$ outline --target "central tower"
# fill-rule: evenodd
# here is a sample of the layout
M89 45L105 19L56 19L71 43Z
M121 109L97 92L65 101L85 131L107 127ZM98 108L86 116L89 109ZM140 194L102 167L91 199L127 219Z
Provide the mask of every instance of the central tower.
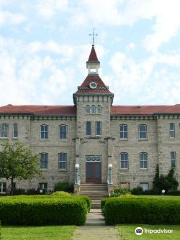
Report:
M76 153L76 161L80 166L80 172L81 182L94 182L98 183L103 182L107 182L108 149L108 140L111 136L110 135L110 115L111 107L114 95L110 92L108 87L107 87L99 76L98 71L100 67L100 63L97 57L94 45L93 44L91 50L87 63L86 61L86 66L88 70L88 74L86 78L82 84L78 88L77 92L73 94L74 103L75 103L77 111L77 118Z

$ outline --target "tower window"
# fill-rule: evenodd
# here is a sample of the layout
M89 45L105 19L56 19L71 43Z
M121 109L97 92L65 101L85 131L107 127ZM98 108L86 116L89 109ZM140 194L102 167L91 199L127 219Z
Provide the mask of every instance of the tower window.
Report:
M92 122L88 121L86 123L86 134L87 136L91 136L91 123Z
M92 113L92 114L96 114L96 107L93 105L91 109Z
M101 136L102 132L102 123L100 121L96 121L95 125L96 129L95 130L96 136Z
M86 107L86 113L89 114L90 114L90 106L88 104Z
M101 106L99 104L97 107L97 113L100 114L101 112Z

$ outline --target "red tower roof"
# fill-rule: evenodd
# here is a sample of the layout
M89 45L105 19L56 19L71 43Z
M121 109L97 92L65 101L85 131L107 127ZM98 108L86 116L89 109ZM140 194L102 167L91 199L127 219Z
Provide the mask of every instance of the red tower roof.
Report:
M95 62L99 63L99 60L98 60L94 46L93 44L92 47L89 57L89 58L87 62L87 63L90 62Z

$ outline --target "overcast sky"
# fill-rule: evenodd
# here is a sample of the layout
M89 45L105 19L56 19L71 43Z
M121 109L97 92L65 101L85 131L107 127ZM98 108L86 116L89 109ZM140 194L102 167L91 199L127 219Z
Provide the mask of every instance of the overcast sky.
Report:
M91 49L92 40L89 35L94 27L98 35L95 46L98 57L101 63L100 76L105 83L115 95L114 104L119 105L133 105L176 104L180 102L180 0L0 0L0 105L14 104L15 105L30 104L73 105L72 95L87 75L86 63Z

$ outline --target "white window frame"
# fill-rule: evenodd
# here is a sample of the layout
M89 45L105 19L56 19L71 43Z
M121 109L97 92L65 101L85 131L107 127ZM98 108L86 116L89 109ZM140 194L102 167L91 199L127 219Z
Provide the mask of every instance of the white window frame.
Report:
M46 124L42 124L40 127L40 139L43 140L47 140L49 137L49 126ZM42 131L42 127L47 127L47 130L45 130L43 129ZM46 135L47 132L47 138L45 137L42 137L42 132L44 136Z
M148 191L149 189L149 183L140 183L139 185L143 190L144 191Z
M17 139L18 137L18 125L19 124L15 123L13 125L13 139ZM16 125L16 130L15 128ZM16 132L16 137L15 135Z
M127 152L121 152L120 155L120 168L123 169L129 169L129 165L128 154ZM125 166L127 162L127 167L125 167ZM124 157L125 155L126 157L125 159ZM123 156L123 159L122 157Z
M148 169L148 153L146 152L140 152L139 156L140 160L140 169ZM147 167L145 167L145 163L147 163ZM141 166L141 162L143 166L142 168ZM140 157L143 156L142 158ZM146 155L146 159L145 157Z
M0 127L0 138L8 138L9 125L6 123L2 123Z
M7 185L5 182L0 182L0 193L6 193ZM4 190L5 190L5 191L4 192Z
M171 168L175 168L176 166L176 152L175 151L171 151L170 153L171 163ZM174 156L173 157L173 155L174 155Z
M67 153L61 152L62 153L58 153L58 169L61 170L67 170ZM65 163L65 168L60 168L60 163ZM65 160L60 158L62 157L60 156L64 157L62 156L66 156L65 159Z
M62 141L62 139L67 139L68 137L68 126L64 124L60 124L62 125L59 125L59 137ZM64 127L65 131L63 132L61 131L61 127ZM64 136L65 136L65 137L64 138Z
M121 124L120 127L120 139L128 139L128 125L126 124ZM127 134L127 137L123 137L126 135L124 134ZM121 126L123 128L121 132L121 128ZM123 138L122 136L121 138L121 134L122 132ZM126 126L127 130L124 129Z
M169 137L171 138L175 138L175 124L173 123L169 123ZM171 126L173 126L172 130L171 127Z
M44 152L40 153L40 168L41 170L45 170L48 169L48 153ZM43 159L43 156L45 156L45 159ZM43 166L47 165L46 166L46 167Z
M145 124L140 124L139 127L139 138L140 140L147 139L147 125ZM141 133L145 133L146 137L144 138L145 137L141 137ZM144 129L142 132L141 127L144 127L145 125L145 131Z

